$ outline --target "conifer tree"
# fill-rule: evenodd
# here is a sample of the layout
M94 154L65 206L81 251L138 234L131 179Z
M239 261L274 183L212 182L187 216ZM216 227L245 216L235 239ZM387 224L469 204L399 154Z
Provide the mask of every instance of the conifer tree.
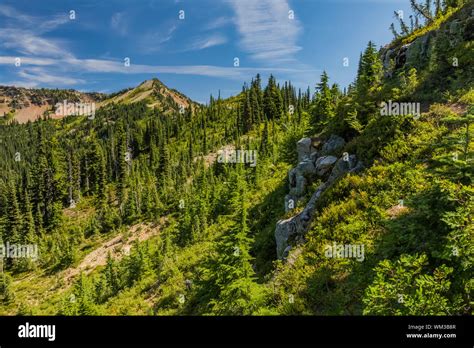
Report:
M220 314L248 315L253 313L256 309L259 295L262 295L255 281L255 274L251 264L250 247L251 240L248 235L249 231L247 219L247 190L244 178L243 166L239 165L232 179L231 198L231 206L233 226L221 236L216 245L216 257L211 261L208 273L210 278L208 284L212 298L209 303L213 313Z
M107 255L107 259L105 268L104 272L105 272L106 281L111 293L111 295L114 295L118 293L118 292L121 288L121 282L117 268L116 262L114 260L109 252Z
M281 94L276 84L275 78L271 75L270 75L268 83L264 91L263 100L264 110L265 116L269 119L276 119L280 118L283 108L283 103Z
M323 129L326 124L334 117L334 112L336 101L337 96L333 96L333 91L329 85L329 78L326 72L323 72L320 83L316 86L316 92L314 100L314 104L312 112L312 123L314 131L319 131ZM337 86L335 88L337 91Z
M124 131L122 123L119 123L117 131L117 147L118 145L117 154L117 180L118 196L121 203L122 203L125 197L125 191L127 186L128 168L131 157L130 153L128 151L125 132Z
M367 47L362 55L360 59L358 73L356 80L356 87L359 98L369 97L378 89L381 82L382 74L382 64L375 46L370 40Z
M20 243L21 239L22 219L17 196L16 187L12 179L9 183L8 192L8 205L7 209L6 232L6 236L5 241L12 243Z

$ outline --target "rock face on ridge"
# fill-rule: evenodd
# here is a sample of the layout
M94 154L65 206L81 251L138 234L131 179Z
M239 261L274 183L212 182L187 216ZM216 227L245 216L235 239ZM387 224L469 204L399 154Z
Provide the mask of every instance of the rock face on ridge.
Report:
M397 70L406 67L413 68L419 68L429 65L436 57L436 47L447 43L452 50L460 43L474 39L474 3L464 7L443 23L439 27L417 36L411 36L410 41L406 40L385 46L381 49L380 54L383 64L385 76L390 76ZM449 57L450 59L455 57Z

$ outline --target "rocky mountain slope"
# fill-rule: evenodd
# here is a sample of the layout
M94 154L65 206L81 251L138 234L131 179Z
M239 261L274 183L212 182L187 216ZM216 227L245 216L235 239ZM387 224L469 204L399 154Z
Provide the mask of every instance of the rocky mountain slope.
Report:
M62 119L65 115L60 113L56 113L56 103L80 103L89 104L94 103L95 110L112 103L132 104L141 101L146 102L148 107L157 109L164 114L169 114L173 112L179 112L183 113L190 107L193 109L199 106L188 97L174 89L169 88L156 78L142 82L139 86L122 91L109 95L95 92L85 93L70 89L66 90L58 89L34 89L10 86L0 86L0 116L7 120L15 119L18 123L25 123L29 121L33 121L45 115L54 119Z
M34 89L10 86L0 86L0 118L14 119L20 123L25 123L29 121L33 121L47 113L53 118L61 118L65 116L54 114L55 106L58 102L62 104L65 100L69 103L96 103L103 99L106 95L99 93L85 93L70 89L69 90L55 89Z
M137 87L124 91L104 100L100 105L107 105L111 103L118 103L129 104L141 101L145 101L150 108L156 108L165 114L168 114L174 112L183 112L190 107L194 109L198 104L194 102L188 97L176 90L168 87L156 78L144 81Z

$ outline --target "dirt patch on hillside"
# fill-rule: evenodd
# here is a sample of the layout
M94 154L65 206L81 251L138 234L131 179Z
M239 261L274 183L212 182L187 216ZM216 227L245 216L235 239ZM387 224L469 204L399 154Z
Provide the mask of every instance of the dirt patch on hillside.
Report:
M216 152L212 152L204 156L198 156L194 158L195 162L202 158L203 158L206 166L206 168L210 166L215 162L216 162L218 157L219 153L223 152L228 153L235 151L235 146L231 144L229 144L224 146L217 151Z
M166 219L162 218L160 222L156 225L146 224L138 224L131 227L127 234L128 237L121 235L117 236L102 243L102 245L85 256L81 263L76 267L69 268L62 272L60 278L64 279L65 283L70 283L73 278L82 272L86 274L90 274L97 267L106 265L107 258L109 253L114 259L118 260L129 254L134 242L137 241L141 242L149 239L154 236L158 235L161 229L166 223Z
M399 204L400 205L397 205L393 206L387 210L386 211L390 218L390 219L394 219L401 215L406 214L410 211L408 207L404 206Z

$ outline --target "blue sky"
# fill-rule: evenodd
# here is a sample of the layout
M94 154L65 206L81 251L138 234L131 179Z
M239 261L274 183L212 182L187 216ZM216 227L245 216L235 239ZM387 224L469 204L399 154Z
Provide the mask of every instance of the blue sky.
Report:
M294 85L305 89L309 85L313 90L322 71L326 69L332 81L346 87L354 79L359 55L370 39L379 46L387 43L393 38L388 28L394 20L393 10L402 10L407 18L410 13L409 0L136 0L132 1L114 0L103 1L91 0L74 1L58 0L29 1L23 0L0 0L0 84L30 87L73 88L83 91L112 92L137 85L144 80L157 77L170 87L177 89L199 102L207 102L210 94L217 95L218 91L225 97L238 93L244 81L248 81L259 71L265 80L271 72L277 77L278 81L291 80ZM349 67L342 65L345 57L349 58ZM130 66L125 66L125 58L130 58ZM239 67L234 66L235 58L239 58Z

